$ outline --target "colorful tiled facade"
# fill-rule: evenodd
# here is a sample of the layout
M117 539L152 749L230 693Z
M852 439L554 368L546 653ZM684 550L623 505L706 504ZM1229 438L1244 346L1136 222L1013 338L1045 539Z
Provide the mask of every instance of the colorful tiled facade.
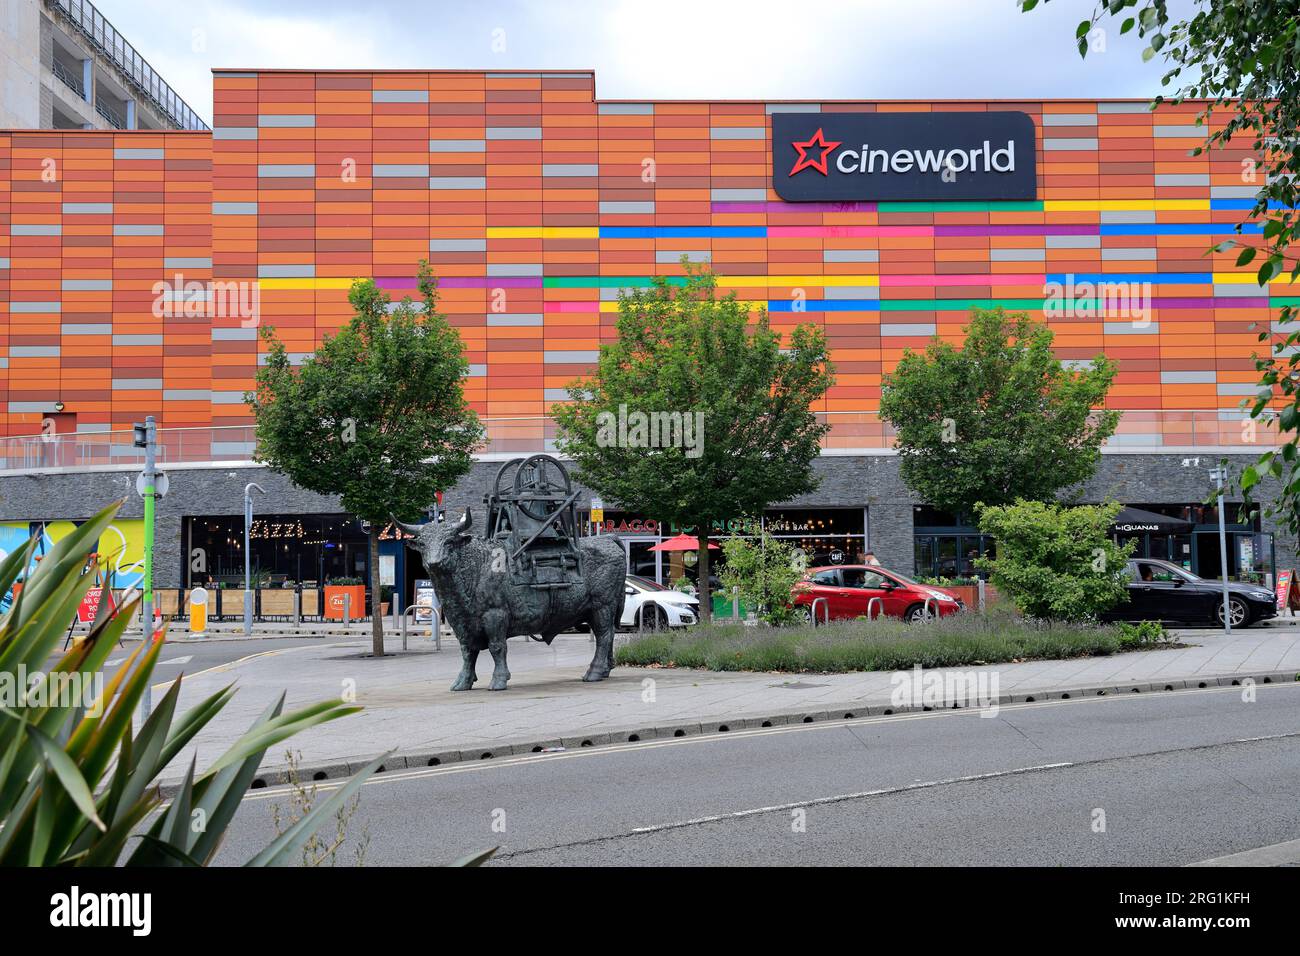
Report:
M1257 335L1293 291L1282 282L1261 289L1233 252L1207 254L1208 246L1230 236L1254 201L1253 155L1245 148L1188 156L1204 136L1193 104L1150 111L1142 101L803 103L598 101L592 73L217 71L213 133L0 132L0 426L7 435L36 433L57 406L78 431L118 430L152 412L164 428L244 424L259 350L256 312L299 354L348 320L347 287L357 276L373 276L396 296L413 291L416 263L427 257L441 281L441 305L468 345L468 397L488 419L518 419L522 443L537 445L548 409L612 334L618 289L681 273L680 256L710 261L722 288L768 308L779 327L809 320L825 326L839 375L821 410L848 416L876 409L882 379L906 348L921 348L932 334L958 336L971 306L1000 304L1041 314L1051 283L1151 283L1147 315L1049 315L1061 358L1084 361L1103 351L1121 364L1109 404L1132 411L1128 431L1177 446L1176 425L1143 411L1231 410L1255 391ZM1037 125L1038 200L1014 202L793 204L773 193L769 115L779 111L977 111L1024 110Z

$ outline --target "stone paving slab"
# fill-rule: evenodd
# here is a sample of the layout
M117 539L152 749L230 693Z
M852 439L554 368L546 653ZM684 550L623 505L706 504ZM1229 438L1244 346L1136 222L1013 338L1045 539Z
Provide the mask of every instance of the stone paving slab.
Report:
M268 768L284 764L284 747L300 752L303 767L357 765L393 748L404 756L403 765L442 754L523 751L558 741L580 745L660 732L663 728L743 726L745 721L823 715L883 713L894 689L891 672L828 674L725 673L667 668L616 668L609 679L592 685L581 681L594 649L588 636L564 635L550 645L513 639L510 645L511 688L501 693L486 690L492 659L484 652L479 661L480 684L467 693L447 690L461 664L457 644L445 640L440 652L427 639L411 641L409 650L378 659L368 656L369 641L350 639L263 652L186 677L181 696L182 709L232 682L239 688L232 702L172 764L167 776L179 776L197 749L200 767L219 756L283 690L288 708L349 694L366 709L360 713L305 731L266 757ZM1217 631L1179 631L1179 639L1194 646L1070 660L1012 663L960 670L997 678L999 694L1007 700L1137 687L1141 689L1206 685L1248 677L1293 680L1300 671L1300 633L1287 629L1251 629L1226 636ZM155 699L167 685L155 686Z

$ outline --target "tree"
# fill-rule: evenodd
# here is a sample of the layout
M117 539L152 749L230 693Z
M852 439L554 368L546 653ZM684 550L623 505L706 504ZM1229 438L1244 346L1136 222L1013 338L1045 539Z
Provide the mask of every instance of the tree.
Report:
M620 293L616 340L603 346L593 374L569 386L570 403L554 405L558 448L576 462L580 481L623 506L696 529L699 547L697 568L703 622L711 620L709 542L712 521L761 512L767 505L811 491L817 485L811 466L829 426L818 422L812 408L834 381L824 333L809 323L792 329L784 348L764 309L751 324L748 307L732 294L718 298L713 274L683 262L687 275L679 285L657 276L650 288Z
M978 501L998 506L1020 498L1046 500L1063 488L1087 479L1096 467L1102 443L1115 431L1120 413L1112 410L1095 411L1103 402L1117 367L1101 355L1087 369L1065 370L1052 352L1053 333L1045 324L1031 320L1026 313L1008 313L1001 309L974 310L962 347L934 337L923 354L906 351L891 375L886 376L880 404L880 416L895 428L902 478L921 498L942 509L970 513Z
M798 619L792 601L792 591L806 570L807 560L795 548L771 536L765 531L760 531L757 540L741 536L728 537L722 544L726 565L719 578L728 591L735 587L742 601L769 624L777 626L788 624ZM760 524L754 520L753 527Z
M315 353L294 369L284 345L268 327L262 333L270 351L258 372L255 391L245 396L256 417L257 458L307 490L339 496L344 508L369 524L373 653L384 655L380 600L379 540L391 514L410 519L430 508L438 492L449 487L472 467L472 452L482 442L483 428L464 398L462 381L468 370L460 337L436 308L436 283L425 261L417 274L422 307L405 298L390 310L390 297L369 279L356 281L348 293L355 317L334 336L326 336Z
M1113 522L1122 506L1118 503L1070 507L1054 503L1021 500L1009 505L984 507L980 511L980 530L997 540L996 558L978 558L977 567L990 572L991 582L1029 617L1047 621L1091 621L1127 597L1126 561L1135 544L1131 541L1119 546L1111 537Z
M1242 162L1241 182L1258 185L1253 205L1235 231L1251 239L1229 240L1206 250L1221 253L1239 245L1238 267L1262 260L1256 274L1261 286L1286 272L1293 283L1300 274L1300 260L1292 250L1300 224L1296 211L1300 204L1300 20L1294 3L1257 0L1195 0L1195 12L1183 19L1170 17L1167 0L1100 0L1091 17L1080 22L1075 34L1081 57L1089 52L1091 35L1102 18L1121 19L1120 34L1134 30L1149 41L1141 56L1147 61L1160 53L1169 67L1160 82L1174 92L1153 98L1152 109L1166 102L1178 104L1189 98L1206 100L1195 121L1207 127L1204 145L1190 151L1194 156L1246 140L1256 156ZM1259 342L1272 342L1271 354L1255 357L1260 377L1258 393L1250 408L1251 418L1271 421L1276 416L1280 443L1243 471L1239 484L1247 496L1265 475L1282 481L1270 510L1294 533L1300 533L1300 453L1296 452L1300 420L1300 330L1276 334L1267 327L1259 332ZM1294 319L1296 306L1288 303L1279 310L1278 323L1285 326ZM1021 0L1022 11L1033 10L1040 0ZM1219 129L1208 126L1226 112L1229 116Z

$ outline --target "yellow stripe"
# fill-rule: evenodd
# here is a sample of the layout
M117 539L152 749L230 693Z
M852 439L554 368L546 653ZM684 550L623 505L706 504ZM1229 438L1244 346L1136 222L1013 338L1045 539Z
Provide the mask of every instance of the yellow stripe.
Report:
M486 227L486 238L599 238L599 233L598 227Z
M322 278L265 278L258 280L259 288L266 290L279 289L339 289L348 290L357 279L344 277L326 277Z
M1258 285L1257 273L1253 272L1216 272L1211 275L1215 284L1243 284ZM1291 285L1289 274L1283 274L1271 280L1270 285Z
M1206 199L1140 199L1136 200L1044 200L1044 210L1050 212L1063 211L1204 211L1210 209L1210 201Z
M751 311L756 311L767 308L767 304L766 300L738 300L739 303ZM617 301L601 301L599 311L603 313L615 313L619 311L619 305Z

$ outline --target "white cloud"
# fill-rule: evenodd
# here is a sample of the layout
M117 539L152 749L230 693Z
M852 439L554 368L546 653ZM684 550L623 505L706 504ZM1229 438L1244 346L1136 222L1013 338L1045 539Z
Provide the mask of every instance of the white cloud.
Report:
M597 95L603 98L857 99L1144 96L1158 91L1159 63L1141 64L1136 38L1107 34L1107 50L1081 61L1074 49L1074 26L1088 5L1052 3L1022 15L1012 0L816 0L511 0L491 2L357 0L98 0L99 8L201 115L211 118L211 68L596 69Z

